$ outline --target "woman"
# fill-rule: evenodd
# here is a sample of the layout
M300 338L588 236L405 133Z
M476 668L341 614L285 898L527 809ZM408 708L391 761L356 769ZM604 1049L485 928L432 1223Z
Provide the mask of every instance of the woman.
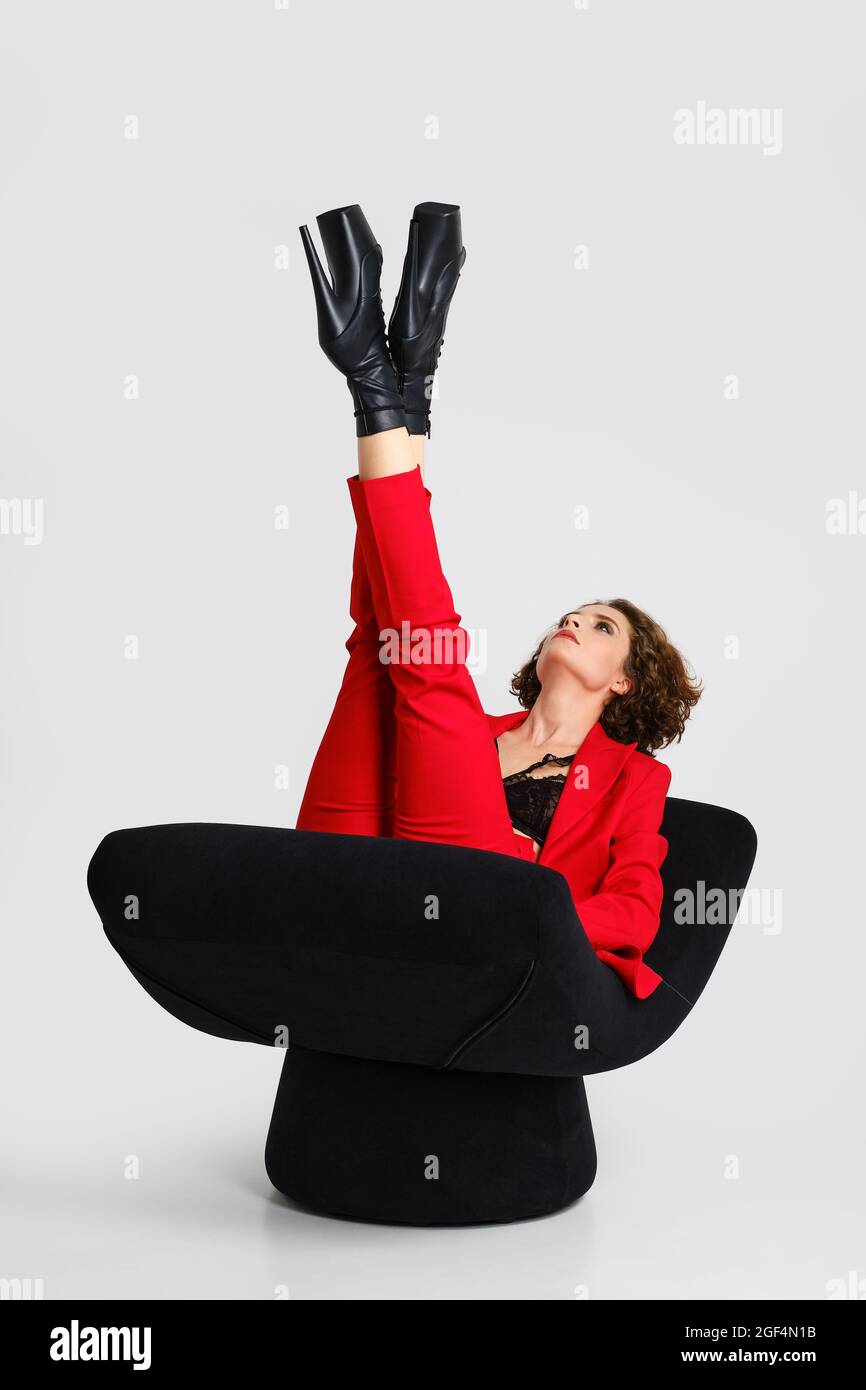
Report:
M386 335L380 289L382 252L358 204L333 210L316 218L334 284L323 269L306 226L301 232L315 291L320 345L348 382L355 409L359 472L346 480L357 524L349 610L355 626L345 645L350 655L339 695L312 767L297 822L298 829L436 841L512 855L557 869L569 883L578 917L599 959L611 967L636 998L647 998L662 981L642 958L658 930L663 891L659 870L669 847L659 831L671 773L651 752L679 737L700 691L689 682L682 659L653 619L624 599L582 605L562 615L512 681L523 710L499 716L485 714L466 663L469 642L440 563L423 471L424 438L429 436L430 396L450 303L465 259L459 206L423 202L414 209L401 283Z

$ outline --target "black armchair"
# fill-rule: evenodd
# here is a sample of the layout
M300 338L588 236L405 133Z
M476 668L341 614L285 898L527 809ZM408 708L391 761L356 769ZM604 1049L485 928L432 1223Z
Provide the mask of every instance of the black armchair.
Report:
M504 855L434 843L238 825L195 823L125 829L106 835L89 863L88 886L110 942L148 993L182 1022L216 1036L286 1049L265 1152L266 1171L275 1187L300 1204L330 1214L378 1221L428 1225L508 1221L555 1212L588 1191L596 1174L596 1150L582 1077L637 1062L669 1039L695 1005L721 953L754 862L757 836L745 817L724 808L669 797L661 830L669 842L660 930L646 958L664 981L649 998L639 1001L595 954L577 918L567 883L557 871ZM733 905L720 924L678 922L677 894L691 891L700 901L715 888Z

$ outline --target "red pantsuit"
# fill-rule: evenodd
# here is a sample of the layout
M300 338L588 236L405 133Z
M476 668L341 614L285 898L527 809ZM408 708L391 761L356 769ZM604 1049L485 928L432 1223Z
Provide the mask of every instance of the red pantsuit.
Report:
M364 482L357 475L346 479L357 524L350 601L354 629L345 644L350 655L336 703L312 766L297 820L298 829L436 841L508 854L535 862L533 843L512 829L494 737L528 717L526 709L502 716L486 715L467 666L468 639L442 570L430 510L430 495L418 469ZM654 759L608 737L598 721L577 752L538 859L567 877L581 923L600 958L616 970L632 993L643 999L662 981L641 957L658 929L662 890L659 872L668 844L658 832L671 771ZM380 649L394 658L382 663Z

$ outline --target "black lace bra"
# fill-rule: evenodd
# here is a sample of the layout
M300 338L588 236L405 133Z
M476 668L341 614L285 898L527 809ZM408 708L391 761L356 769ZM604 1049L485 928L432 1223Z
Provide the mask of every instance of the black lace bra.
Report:
M548 753L539 761L522 770L502 777L512 827L531 837L542 847L568 773L533 775L536 769L553 762L566 766L570 764L576 755L556 755ZM495 742L498 749L498 737Z

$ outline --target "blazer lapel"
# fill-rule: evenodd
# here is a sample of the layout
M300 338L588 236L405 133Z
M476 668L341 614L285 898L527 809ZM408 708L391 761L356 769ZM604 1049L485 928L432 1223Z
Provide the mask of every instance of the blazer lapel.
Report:
M539 862L549 857L552 847L599 802L609 789L626 761L637 747L637 741L624 744L610 738L599 721L595 722L578 750L569 769L539 857ZM492 735L496 737L499 733L517 726L525 720L530 711L522 710L500 716L487 716Z
M610 738L598 720L592 727L578 750L570 768L538 859L546 859L557 842L605 796L625 763L637 746L637 741L624 744Z

